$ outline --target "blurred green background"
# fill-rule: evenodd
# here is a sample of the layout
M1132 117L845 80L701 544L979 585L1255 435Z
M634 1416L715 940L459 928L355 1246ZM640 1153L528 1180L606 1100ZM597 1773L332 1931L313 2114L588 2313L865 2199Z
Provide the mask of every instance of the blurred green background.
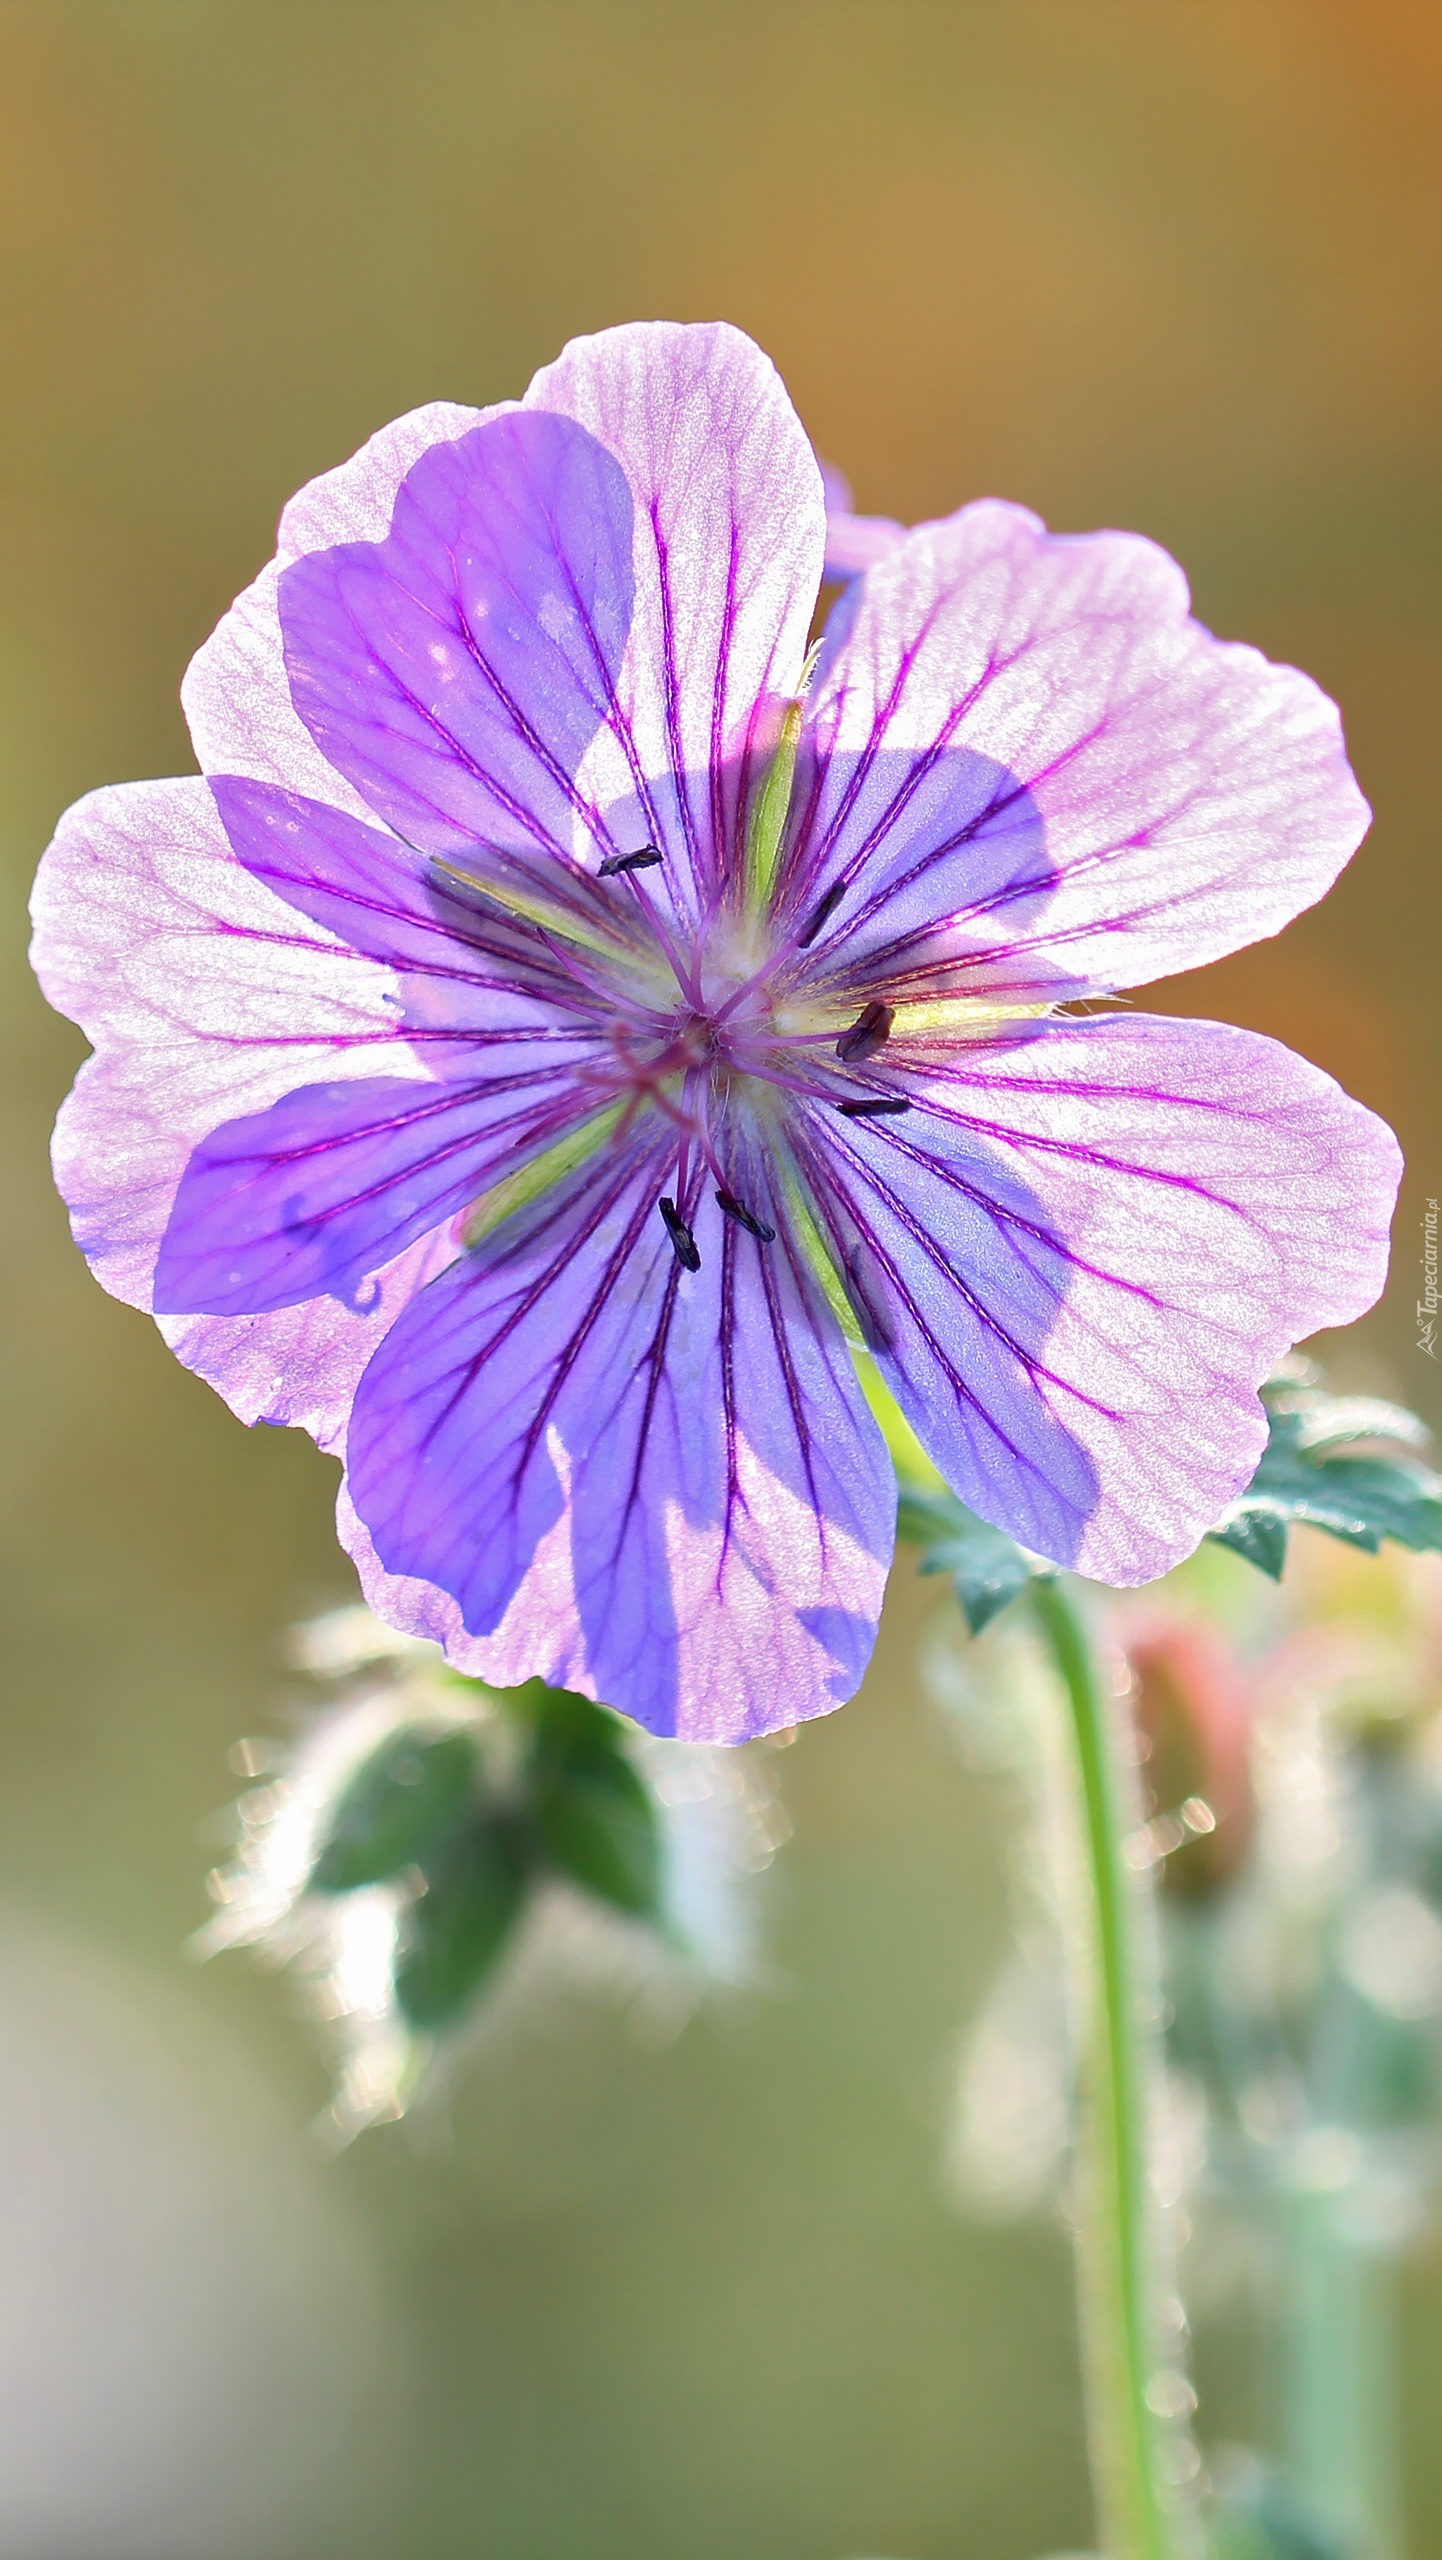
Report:
M226 1746L275 1720L286 1622L347 1588L328 1525L334 1469L291 1435L244 1432L82 1268L48 1184L44 1137L82 1048L27 983L22 895L58 811L101 781L189 768L176 691L186 659L267 555L286 494L420 400L513 395L571 333L633 316L730 317L772 350L822 451L851 472L862 507L915 518L995 490L1068 527L1139 526L1181 556L1205 621L1307 667L1341 700L1376 829L1322 911L1158 999L1285 1037L1395 1121L1411 1161L1388 1300L1345 1351L1347 1374L1437 1408L1438 1371L1414 1348L1422 1199L1439 1190L1439 499L1442 18L1434 2L1286 0L706 0L35 0L0 10L0 835L4 857L5 1720L0 1835L0 2542L2 2560L677 2560L1016 2560L1088 2535L1064 2249L1054 2234L970 2228L947 2203L937 2162L950 2047L1002 1931L996 1814L919 1696L912 1659L930 1592L902 1574L865 1695L778 1762L798 1834L770 1881L774 1986L702 2018L668 2051L639 2046L615 2018L532 2038L464 2083L447 2133L384 2130L327 2164L307 2137L325 2079L279 1988L232 1959L196 1975L179 1950L203 1911L204 1817L231 1792ZM1417 2560L1441 2549L1442 2254L1420 2253L1407 2276L1407 2421Z

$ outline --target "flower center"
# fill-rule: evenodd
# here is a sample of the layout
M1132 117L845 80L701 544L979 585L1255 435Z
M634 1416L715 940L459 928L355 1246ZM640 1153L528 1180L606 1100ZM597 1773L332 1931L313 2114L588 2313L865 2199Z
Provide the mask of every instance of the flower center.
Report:
M708 1014L694 1011L676 1028L668 1045L656 1062L654 1071L658 1073L679 1072L686 1073L712 1065L719 1054L721 1043L716 1026Z

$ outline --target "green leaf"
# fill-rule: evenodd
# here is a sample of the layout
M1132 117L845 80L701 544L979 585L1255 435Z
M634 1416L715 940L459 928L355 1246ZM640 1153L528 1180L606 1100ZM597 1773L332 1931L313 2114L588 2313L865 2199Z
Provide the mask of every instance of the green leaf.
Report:
M1297 1521L1315 1527L1368 1552L1376 1552L1385 1538L1416 1550L1442 1549L1442 1482L1419 1463L1415 1453L1427 1436L1416 1416L1376 1399L1334 1396L1315 1386L1281 1383L1263 1392L1270 1416L1270 1436L1251 1484L1209 1534L1276 1580L1284 1569L1288 1526ZM1383 1454L1353 1455L1358 1446L1380 1447Z
M1225 1524L1207 1534L1214 1542L1230 1548L1274 1581L1280 1581L1285 1565L1287 1534L1287 1519L1261 1506L1248 1510L1243 1497L1225 1517Z
M574 1882L633 1916L655 1918L658 1910L661 1878L660 1832L655 1805L640 1775L624 1757L550 1771L539 1784L534 1809L538 1840L546 1855Z
M544 1704L532 1748L533 1817L538 1843L547 1857L575 1883L633 1916L657 1917L661 1882L661 1835L656 1803L630 1757L619 1720L609 1711L569 1692L551 1692Z
M525 1902L529 1863L513 1818L491 1815L452 1839L442 1860L428 1873L426 1889L410 1907L394 1978L399 2008L414 2027L433 2030L453 2023L487 1982L506 1947Z
M535 1729L597 1717L608 1721L609 1711L598 1708L590 1700L570 1691L554 1688L537 1676L515 1686L487 1691L494 1703L522 1725Z
M958 1601L972 1633L977 1634L1036 1578L1049 1578L1056 1568L1022 1549L1008 1534L979 1519L951 1493L902 1484L899 1495L898 1534L923 1546L919 1569L928 1573L948 1573L954 1581Z
M476 1784L477 1756L473 1735L460 1728L437 1730L411 1726L393 1733L358 1769L338 1802L310 1877L311 1890L341 1894L384 1879L411 1865L424 1866L459 1820Z

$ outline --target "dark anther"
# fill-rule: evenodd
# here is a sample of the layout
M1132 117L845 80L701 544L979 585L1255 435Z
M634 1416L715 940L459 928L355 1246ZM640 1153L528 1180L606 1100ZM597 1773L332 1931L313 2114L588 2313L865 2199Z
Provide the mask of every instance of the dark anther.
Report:
M798 938L798 947L804 949L809 946L835 911L845 894L847 884L844 879L833 883L817 904Z
M894 1021L894 1008L876 999L867 1004L857 1019L837 1041L836 1054L844 1063L859 1063L872 1056L887 1040Z
M758 1241L768 1243L775 1240L775 1230L761 1220L731 1193L723 1189L717 1189L715 1196L717 1203L725 1215L733 1220Z
M604 878L652 867L661 863L664 857L658 848L649 843L635 851L608 856L600 863L598 876Z
M678 1261L683 1269L693 1273L700 1269L701 1257L690 1229L680 1215L674 1200L664 1196L657 1204Z
M909 1111L912 1106L908 1099L898 1096L876 1096L863 1099L841 1101L839 1111L845 1116L854 1117L892 1116Z

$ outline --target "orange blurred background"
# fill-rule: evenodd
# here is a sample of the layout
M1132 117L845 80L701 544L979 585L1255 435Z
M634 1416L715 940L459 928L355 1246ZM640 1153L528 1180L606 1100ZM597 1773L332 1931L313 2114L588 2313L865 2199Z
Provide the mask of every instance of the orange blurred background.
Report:
M0 2560L323 2560L328 2552L441 2560L837 2560L859 2551L1014 2560L1087 2537L1065 2256L1055 2235L972 2230L945 2203L936 2159L949 2044L1003 1928L994 1806L955 1765L911 1673L916 1626L935 1595L900 1577L876 1671L856 1707L803 1736L783 1768L798 1835L775 1878L775 1988L694 2026L671 2052L638 2051L613 2019L481 2069L459 2094L448 2148L388 2130L325 2166L305 2135L325 2084L278 1991L235 1962L195 1977L178 1952L203 1909L201 1822L230 1789L226 1746L275 1717L284 1624L347 1586L328 1523L334 1469L292 1435L247 1433L85 1274L47 1181L45 1134L82 1048L24 973L23 891L57 813L91 785L190 765L176 691L187 658L266 557L284 497L420 400L514 395L569 334L632 316L729 317L762 339L861 507L914 519L990 490L1028 502L1060 527L1137 526L1180 556L1206 622L1307 667L1341 702L1375 830L1334 896L1281 937L1147 1000L1251 1024L1301 1048L1397 1125L1410 1160L1387 1299L1337 1354L1341 1374L1442 1414L1442 1377L1415 1346L1422 1203L1442 1189L1438 697L1442 13L1396 0L468 0L10 0L0 16L0 837L5 865L5 1731L0 1813L0 2260ZM1442 2552L1433 2397L1442 2373L1442 2257L1422 2252L1407 2279L1415 2551ZM1246 2433L1219 2371L1212 2430Z

